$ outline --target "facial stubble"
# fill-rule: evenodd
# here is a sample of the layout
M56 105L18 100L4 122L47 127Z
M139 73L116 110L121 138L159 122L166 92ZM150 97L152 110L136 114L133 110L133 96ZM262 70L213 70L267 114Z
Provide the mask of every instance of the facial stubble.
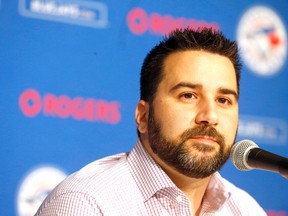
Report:
M152 150L159 158L167 164L175 169L180 173L193 178L204 178L209 176L220 169L225 163L228 160L231 147L226 147L224 137L213 127L203 124L187 130L182 133L177 139L172 140L165 137L162 133L160 123L155 120L153 108L150 105L148 124L149 142ZM201 136L208 136L214 139L219 147L202 144L204 143L190 141L194 138Z

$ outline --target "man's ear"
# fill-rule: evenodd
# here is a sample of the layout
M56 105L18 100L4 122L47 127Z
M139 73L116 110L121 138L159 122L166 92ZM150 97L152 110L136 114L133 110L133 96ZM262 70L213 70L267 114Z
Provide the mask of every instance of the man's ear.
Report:
M138 130L142 135L148 131L148 122L149 106L148 102L144 101L145 100L140 100L137 105L135 113L135 118Z

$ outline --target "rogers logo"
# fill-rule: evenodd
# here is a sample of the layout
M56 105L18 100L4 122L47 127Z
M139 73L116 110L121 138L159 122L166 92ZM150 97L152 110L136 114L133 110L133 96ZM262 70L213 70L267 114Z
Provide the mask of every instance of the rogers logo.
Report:
M153 34L164 35L168 33L172 30L178 28L184 28L189 27L193 29L196 29L200 27L210 27L217 30L219 29L219 24L215 22L208 23L208 22L201 20L189 19L182 17L178 17L176 18L170 15L162 15L155 13L148 14L144 9L140 8L134 8L127 14L126 21L128 26L131 32L137 35L141 35L148 31L149 31Z
M48 93L43 96L35 89L27 89L20 95L19 100L19 106L23 114L28 117L34 117L38 115L42 112L45 116L49 116L63 118L67 118L71 117L76 120L81 120L95 122L102 122L112 124L116 124L120 122L121 118L120 107L120 103L116 101L109 102L105 100L100 100L92 98L88 98L78 97L71 98L66 95L55 96L54 94Z

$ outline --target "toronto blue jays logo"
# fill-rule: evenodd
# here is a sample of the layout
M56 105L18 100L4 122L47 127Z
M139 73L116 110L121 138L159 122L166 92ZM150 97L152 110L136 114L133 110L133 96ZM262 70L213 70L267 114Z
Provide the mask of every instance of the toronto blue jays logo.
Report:
M37 210L43 201L46 197L57 184L61 182L67 175L61 170L55 167L51 166L42 166L34 169L27 174L22 181L19 188L17 196L17 210L19 216L23 216L34 215Z
M238 27L237 34L237 40L240 48L240 52L244 63L251 71L259 75L264 76L273 75L280 71L285 62L287 53L287 38L286 31L281 19L274 11L267 7L261 6L256 6L251 8L245 12L240 20Z

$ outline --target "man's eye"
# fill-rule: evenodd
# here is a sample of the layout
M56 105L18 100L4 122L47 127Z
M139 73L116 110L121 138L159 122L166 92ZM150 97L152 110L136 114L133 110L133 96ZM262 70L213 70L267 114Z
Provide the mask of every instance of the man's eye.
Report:
M195 98L195 95L192 93L185 93L181 95L181 98L186 99L191 99Z
M230 104L231 102L226 98L220 98L218 99L219 103L226 104Z

